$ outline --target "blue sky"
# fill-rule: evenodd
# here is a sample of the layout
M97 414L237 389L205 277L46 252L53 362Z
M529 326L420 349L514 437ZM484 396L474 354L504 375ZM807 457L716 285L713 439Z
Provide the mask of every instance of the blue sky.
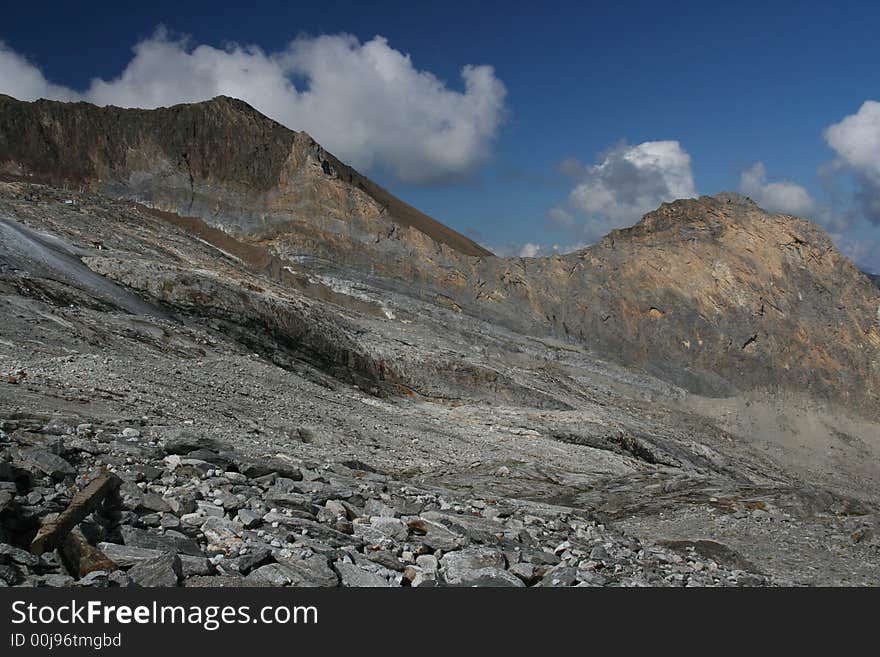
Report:
M265 94L255 72L251 92L265 111L294 128L302 128L412 204L499 251L537 253L587 243L611 227L632 223L647 206L679 194L745 191L775 211L796 211L821 221L862 267L880 271L880 150L880 112L865 102L880 100L879 3L836 2L710 3L700 2L588 3L353 3L247 2L155 2L124 5L120 3L13 3L4 9L0 32L0 90L20 96L43 95L149 106L205 89L240 89L245 81L220 70L254 54L253 45L265 56L246 65L265 72ZM401 67L399 88L363 88L331 69L334 56L345 70L386 60ZM165 77L185 74L179 63L201 45L212 47L201 55L215 77L191 88ZM131 81L113 84L135 61L134 45L158 40L165 44ZM280 67L300 95L317 82L323 91L287 101L271 76ZM377 133L359 140L349 113L375 108L360 128ZM492 66L481 71L472 91L466 91L462 66ZM138 91L162 82L163 92L144 97ZM348 41L315 41L318 36L352 35ZM841 123L832 145L825 129ZM34 71L43 77L35 83L21 81ZM450 154L442 151L451 124ZM238 44L239 58L222 57ZM332 106L334 123L320 121Z

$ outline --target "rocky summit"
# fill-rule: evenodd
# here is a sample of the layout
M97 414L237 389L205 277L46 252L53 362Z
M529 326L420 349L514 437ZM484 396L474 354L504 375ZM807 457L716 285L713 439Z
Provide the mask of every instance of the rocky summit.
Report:
M234 98L146 111L42 101L27 103L0 97L0 586L677 586L880 585L880 290L810 221L764 211L747 198L731 194L670 202L581 252L544 258L501 258L401 201L328 153L308 135L287 130Z

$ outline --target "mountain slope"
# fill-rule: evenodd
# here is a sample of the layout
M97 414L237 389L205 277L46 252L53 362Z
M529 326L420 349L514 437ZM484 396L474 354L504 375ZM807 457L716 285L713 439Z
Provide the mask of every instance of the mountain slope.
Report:
M729 194L666 203L637 223L576 254L537 259L470 256L406 223L419 220L301 134L286 131L235 100L216 101L147 112L7 100L0 111L0 345L0 479L14 474L21 487L0 499L0 541L30 547L38 524L65 507L74 478L108 465L123 479L117 506L82 523L85 541L116 556L172 538L195 558L225 554L179 574L188 584L308 581L320 585L346 584L346 574L401 586L422 580L410 553L443 551L437 582L457 583L448 565L471 550L492 551L494 567L475 583L540 584L641 585L880 584L880 427L877 412L880 291L809 221L765 212L747 199ZM7 568L7 578L21 584L68 584L81 573L55 559L50 574ZM210 517L156 510L155 498L199 499L210 491ZM269 563L239 566L242 545ZM246 495L247 528L238 514L239 494Z
M465 545L512 554L491 581L510 581L517 554L525 566L538 559L529 583L631 585L878 584L880 575L876 554L880 532L880 427L821 406L809 394L736 395L723 399L694 398L679 387L597 356L598 347L517 331L410 292L397 292L338 262L334 277L224 233L106 196L30 183L0 183L0 464L10 463L26 487L0 509L0 540L27 548L39 522L67 504L66 488L38 469L47 463L83 475L107 464L122 478L124 513L86 521L86 539L109 554L180 534L163 530L146 494L183 499L210 486L212 498L245 493L259 527L249 529L236 520L236 506L215 509L199 534L180 518L189 556L228 554L225 562L182 573L188 583L244 585L259 579L233 570L241 546L269 552L268 575L304 554L320 585L339 584L330 567L353 563L400 586L406 545L425 540L427 553L441 546L450 561ZM346 499L359 517L392 512L420 524L383 539L367 521L340 523L327 501ZM59 585L72 579L17 571L15 582ZM554 548L567 539L572 557L552 557ZM302 493L290 494L289 481L302 474ZM567 263L507 261L510 267ZM591 527L574 529L573 518L591 519ZM286 473L273 487L266 470ZM54 452L35 462L41 444ZM273 512L293 504L297 513ZM68 572L56 560L51 572Z
M665 204L628 230L615 231L593 247L575 254L536 259L484 257L486 250L406 205L323 150L307 134L290 131L237 100L221 97L206 102L147 111L50 102L24 103L0 97L0 171L69 185L77 184L115 198L135 200L190 229L201 222L281 260L276 269L292 268L302 276L320 275L348 287L364 280L388 292L419 298L522 333L562 340L701 394L723 396L749 390L806 392L876 419L880 414L880 291L841 255L817 226L797 218L767 213L745 198L728 194Z
M46 180L55 184L84 185L113 195L147 201L164 210L209 217L217 223L231 222L244 231L259 232L268 224L276 227L293 222L338 223L329 229L367 233L384 230L389 221L415 230L466 255L490 255L485 249L400 200L324 151L308 134L291 131L235 99L221 96L202 103L147 110L98 107L85 103L69 104L43 100L28 104L0 94L0 172Z
M576 254L547 258L481 262L474 266L471 280L479 281L480 299L469 304L477 312L502 314L514 308L519 310L518 321L552 326L556 335L589 346L606 357L647 368L651 372L702 394L721 395L754 388L804 390L847 405L875 418L880 404L880 291L833 247L827 235L813 223L793 217L768 213L742 196L723 194L665 204L630 229L615 231L595 245Z

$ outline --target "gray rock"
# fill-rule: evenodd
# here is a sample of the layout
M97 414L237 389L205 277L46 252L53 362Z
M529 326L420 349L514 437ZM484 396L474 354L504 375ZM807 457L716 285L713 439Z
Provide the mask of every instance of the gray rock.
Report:
M411 533L409 541L422 545L431 550L439 550L446 551L455 550L465 545L468 541L464 536L460 535L437 523L429 521L419 517L408 517L404 519Z
M577 579L580 583L591 586L605 586L609 580L599 572L587 570L577 570Z
M222 517L210 517L200 526L208 544L208 551L212 553L221 553L229 555L237 554L243 546L241 525Z
M276 557L280 565L284 566L284 570L292 586L319 587L330 587L337 586L339 582L337 574L332 570L323 556L315 555L303 559L292 557L286 558Z
M545 573L541 581L537 586L546 587L569 587L574 585L577 580L577 569L564 565L559 565L552 568Z
M213 439L188 429L174 429L166 435L163 445L166 452L170 454L184 455L199 449L223 449L224 445Z
M180 518L182 527L188 528L191 530L194 528L200 528L203 523L207 520L209 516L199 513L190 513L181 516Z
M4 490L0 490L0 513L1 513L14 504L15 494L16 493Z
M273 472L266 475L258 477L251 478L255 484L264 488L267 489L273 485L278 477L278 473Z
M367 559L382 566L387 569L399 572L403 572L406 566L402 560L391 551L387 550L368 550L365 555Z
M188 588L235 588L248 587L271 586L265 582L254 580L237 576L223 575L215 576L195 576L187 578L183 585Z
M74 476L76 472L75 468L66 460L55 454L35 448L23 449L19 448L14 451L16 465L32 472L41 472L57 480L61 480L68 476Z
M177 553L168 551L163 553L156 557L141 562L134 566L127 573L132 582L139 586L146 587L177 587L182 577L182 567L181 560Z
M393 517L374 516L370 518L370 526L374 529L378 531L392 539L399 541L403 541L407 539L408 533L408 527L400 520Z
M182 458L175 469L175 475L186 477L204 477L209 472L213 471L215 466L208 462L198 459Z
M174 493L165 496L163 499L173 513L179 517L196 511L197 505L196 497L191 493Z
M110 574L108 571L98 570L89 573L78 581L73 584L80 587L105 588L110 585Z
M299 427L297 431L298 436L303 443L310 444L316 442L317 438L317 433L312 428L308 427Z
M388 587L391 585L384 578L374 573L368 571L354 564L342 563L338 563L334 566L340 577L341 583L343 587Z
M249 529L256 527L262 523L262 515L249 509L240 509L237 514L237 517L244 527Z
M128 568L143 562L148 561L162 555L164 550L158 549L143 548L129 545L118 544L106 542L100 542L97 547L112 561L122 568Z
M426 571L434 572L438 570L439 564L437 557L434 555L419 555L416 559L416 565Z
M160 525L163 529L179 529L181 526L181 519L171 513L167 513L161 516Z
M0 545L0 562L5 564L14 563L33 568L39 566L41 562L40 558L23 549L4 543Z
M127 587L136 585L132 581L128 574L121 570L115 570L108 575L108 583L110 587Z
M172 551L194 556L204 556L198 544L192 539L173 531L168 531L163 534L156 532L128 526L122 526L121 532L126 545L130 546L167 551Z
M280 587L290 585L298 575L298 573L291 574L290 569L279 563L272 563L258 567L248 574L245 580L249 585L258 585Z
M159 512L171 512L171 507L168 503L162 496L155 493L145 493L141 498L139 504L139 508Z
M349 547L362 544L358 539L352 536L338 531L326 525L310 520L302 518L270 513L262 519L267 523L277 522L298 535L303 535L304 532L311 537L334 547ZM295 540L297 536L291 535L291 540Z
M235 495L227 492L221 492L213 498L214 503L219 505L228 512L232 511L233 512L243 507L244 502Z
M199 575L212 575L214 571L209 560L205 557L200 557L188 555L178 555L180 559L182 572L182 576L186 578Z
M235 464L239 472L252 479L265 476L274 473L279 476L299 481L302 480L302 474L299 468L295 465L284 460L276 458L265 458L239 457Z
M538 549L525 548L520 551L520 557L524 562L536 565L554 565L559 564L561 560L560 557L546 550Z
M310 496L298 493L281 492L273 488L268 491L265 498L267 502L273 506L311 511L315 506Z
M6 585L13 586L22 582L25 578L24 573L17 567L10 565L0 565L0 581L5 582Z
M132 472L134 472L139 480L150 482L154 481L162 475L164 471L156 467L146 464L137 464L132 468Z
M438 572L431 570L426 570L417 566L408 565L404 571L404 579L409 582L411 587L418 588L431 588L439 586Z
M114 543L99 543L98 546L107 557L121 568L129 568L157 558L166 553L162 550L153 550ZM194 575L209 575L213 572L210 563L206 557L200 556L193 556L186 554L179 554L180 561L184 578Z
M226 561L229 565L243 575L247 575L253 570L262 566L270 562L273 558L270 549L263 547L251 548L247 553Z
M445 581L452 585L458 585L474 571L486 568L495 568L503 571L505 564L505 560L502 552L495 549L483 547L471 547L457 551L444 554L439 563Z
M495 521L486 518L465 514L448 513L439 511L427 511L422 514L422 518L446 527L450 530L466 537L468 541L489 544L498 542L497 534L503 532L503 525Z
M457 584L458 586L477 587L525 587L525 583L513 573L498 568L488 567L474 570L470 570L464 573Z
M232 465L233 461L226 455L218 453L214 450L204 449L198 449L188 453L185 455L186 459L195 459L207 462L224 470L228 469Z
M513 564L509 567L508 571L523 581L526 585L530 585L536 581L536 570L534 565L522 562Z
M601 545L596 545L590 552L590 559L596 561L604 561L610 558L605 548Z
M198 513L209 517L224 518L226 514L223 507L212 502L200 501L196 502Z
M369 516L392 517L398 515L395 510L380 500L374 499L369 499L364 506L364 513Z
M68 587L74 584L74 578L68 575L60 573L53 573L37 577L34 581L36 586L57 588ZM102 571L97 571L86 576L82 581L90 582L94 579L100 580L106 578L106 574ZM89 579L92 574L95 578Z

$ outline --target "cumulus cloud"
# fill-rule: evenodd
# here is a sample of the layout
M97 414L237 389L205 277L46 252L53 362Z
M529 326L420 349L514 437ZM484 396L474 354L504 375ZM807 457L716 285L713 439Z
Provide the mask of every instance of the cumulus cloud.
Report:
M30 100L43 97L64 100L72 100L78 95L71 90L49 83L38 67L24 57L16 53L0 40L0 92L25 100Z
M766 168L763 163L758 162L741 174L740 188L743 193L750 197L763 208L769 211L811 218L816 214L818 207L815 201L805 188L795 183L786 181L768 182Z
M636 145L622 144L607 152L597 164L587 166L572 158L561 163L560 170L574 180L575 184L567 200L567 207L557 207L550 210L548 218L551 224L558 227L571 227L576 225L574 214L580 215L584 219L576 228L586 241L594 241L608 233L612 229L631 225L664 202L697 196L697 192L692 175L690 157L678 141L647 141Z
M110 80L94 79L84 93L49 83L37 67L7 48L0 47L0 91L28 101L39 97L66 100L78 98L103 105L150 108L226 95L240 98L267 115L293 129L307 131L334 154L358 168L387 170L404 182L423 183L466 175L486 160L505 113L506 90L491 66L464 66L461 71L462 90L454 90L430 72L417 69L408 55L396 50L381 35L363 43L351 35L306 36L295 39L282 51L271 53L252 45L231 44L221 49L208 45L193 45L185 38L172 38L161 28L150 38L135 45L132 58L118 78Z
M855 114L846 117L838 123L829 126L824 133L826 143L837 153L833 168L851 173L855 177L857 199L864 217L876 224L880 224L880 101L866 101Z

